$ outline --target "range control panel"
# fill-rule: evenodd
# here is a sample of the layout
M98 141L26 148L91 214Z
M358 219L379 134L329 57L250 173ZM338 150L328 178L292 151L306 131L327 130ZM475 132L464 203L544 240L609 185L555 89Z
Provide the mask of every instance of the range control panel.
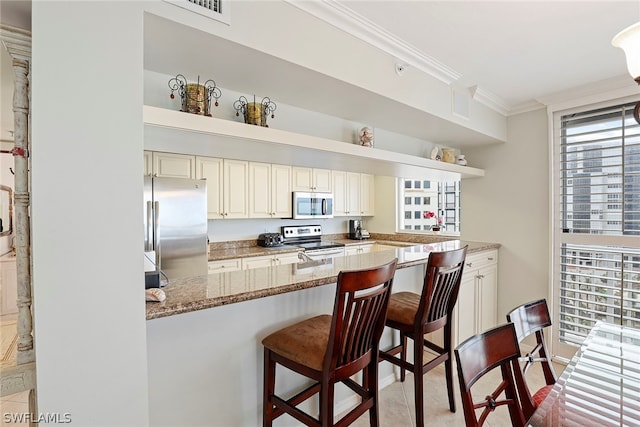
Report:
M311 225L307 226L282 226L282 234L286 240L293 238L314 238L314 237L319 239L322 234L322 229L321 225Z

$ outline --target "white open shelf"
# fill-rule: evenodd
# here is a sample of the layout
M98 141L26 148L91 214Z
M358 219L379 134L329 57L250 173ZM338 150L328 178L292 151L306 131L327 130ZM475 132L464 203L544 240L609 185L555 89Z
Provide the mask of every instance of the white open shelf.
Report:
M411 155L332 140L280 130L209 117L145 105L144 110L144 123L148 125L226 137L236 138L286 146L296 149L321 151L352 158L359 161L370 161L374 164L386 164L399 172L406 166L413 170L417 168L427 169L431 171L438 171L453 177L458 176L463 179L481 177L486 173L481 169L438 161Z

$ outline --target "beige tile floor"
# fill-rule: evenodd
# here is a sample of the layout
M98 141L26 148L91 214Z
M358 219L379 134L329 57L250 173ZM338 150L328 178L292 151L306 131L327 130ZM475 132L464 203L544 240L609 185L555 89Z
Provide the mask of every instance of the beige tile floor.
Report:
M454 378L455 385L456 413L449 412L444 371L444 365L440 365L424 376L424 393L425 425L435 427L465 426L457 379ZM380 427L415 427L415 410L413 386L413 376L409 373L404 383L396 382L384 388L380 394ZM5 413L28 413L28 392L25 392L1 398L0 427L22 427L28 424L5 423ZM485 425L489 427L506 427L511 426L507 410L497 409L488 419ZM527 379L531 389L536 390L545 384L540 370L534 370L537 366L529 372ZM477 384L483 396L493 390L493 386L497 384L497 376L492 373L487 378L487 382ZM364 414L352 426L357 427L369 427L369 414ZM554 363L555 371L558 376L563 372L564 365Z
M435 368L424 376L424 398L425 426L439 427L460 426L465 425L457 377L454 377L455 387L456 413L449 412L444 366L443 364ZM396 382L386 387L381 391L379 404L380 408L380 427L415 427L415 413L413 376L409 373L404 383ZM485 427L506 427L511 425L508 413L504 406L496 409L488 418ZM499 373L492 372L477 384L480 397L484 396L493 391L498 383ZM540 370L535 366L528 372L527 381L533 392L544 385L544 379ZM352 426L357 427L369 427L369 419L368 414L364 414ZM563 372L564 365L554 363L554 368L558 376Z
M22 423L13 422L10 417L14 414L23 414L28 413L28 399L29 391L24 392L2 397L0 401L0 426L5 427L24 427L28 426L28 422Z

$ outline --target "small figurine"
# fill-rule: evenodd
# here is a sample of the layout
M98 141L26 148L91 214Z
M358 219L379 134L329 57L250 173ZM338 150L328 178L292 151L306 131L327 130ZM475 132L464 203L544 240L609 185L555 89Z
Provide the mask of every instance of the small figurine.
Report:
M368 127L362 127L364 128L360 129L359 136L359 141L360 145L368 147L373 147L373 137L374 139L373 131Z
M439 147L435 146L431 151L430 155L430 159L440 161L441 159L440 151Z

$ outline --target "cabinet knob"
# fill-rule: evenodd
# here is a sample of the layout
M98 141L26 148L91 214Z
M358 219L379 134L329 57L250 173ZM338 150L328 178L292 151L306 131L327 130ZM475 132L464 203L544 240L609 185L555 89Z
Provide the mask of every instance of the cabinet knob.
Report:
M489 262L490 261L493 261L495 259L492 257L488 257Z

